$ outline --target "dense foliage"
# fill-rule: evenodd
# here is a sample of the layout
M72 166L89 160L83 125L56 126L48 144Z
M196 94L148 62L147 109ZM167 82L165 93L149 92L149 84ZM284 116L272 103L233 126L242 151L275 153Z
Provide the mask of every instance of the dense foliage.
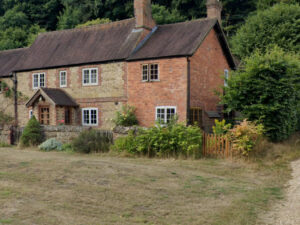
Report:
M199 127L195 126L186 126L182 124L172 123L165 126L158 124L156 126L146 130L140 130L136 135L132 132L126 137L122 137L116 140L113 149L120 152L125 152L133 155L153 157L177 157L181 156L186 157L195 157L197 158L201 156L202 144L202 133Z
M245 60L245 67L232 74L228 81L228 87L225 88L225 94L222 101L227 105L227 111L236 110L242 112L243 115L251 121L258 121L264 125L266 134L271 140L276 141L282 140L288 138L296 129L298 118L300 98L299 90L300 72L300 65L299 56L291 53L287 53L277 47L264 54L257 52Z
M23 47L30 45L33 41L38 33L46 31L61 29L73 28L80 24L85 24L90 25L89 21L93 21L92 24L100 22L99 18L115 21L133 17L133 0L87 0L83 1L79 0L25 0L21 1L13 0L0 0L0 50ZM153 16L158 24L175 22L200 18L205 17L206 13L205 0L152 0L153 6ZM222 0L223 6L223 23L227 34L233 34L233 32L244 20L248 14L256 10L256 0ZM272 0L271 4L277 0ZM259 7L265 7L265 4Z
M259 144L260 140L262 139L263 133L263 125L259 124L255 124L254 122L250 122L246 120L243 121L243 122L237 125L232 129L228 133L232 142L233 146L232 146L236 156L249 156L253 153L257 144Z
M109 147L113 140L112 134L107 132L94 130L86 130L81 133L77 138L72 141L71 145L73 150L76 152L84 153L89 154L87 153L107 152L109 149Z
M135 107L127 105L126 105L122 107L122 111L121 112L117 111L116 113L116 117L114 120L115 125L118 126L127 126L125 127L131 126L138 125L138 121L135 114Z
M34 146L36 146L40 144L43 140L43 133L42 128L40 124L36 119L34 116L28 121L28 122L23 132L21 137L20 144L25 147Z
M232 47L233 53L242 58L248 57L251 54L257 49L258 49L264 52L271 45L275 44L288 51L300 52L300 4L286 4L282 3L274 6L266 10L259 11L258 13L248 18L243 26L238 30L236 35L232 38Z
M232 126L230 123L226 123L226 122L224 119L220 121L219 120L215 120L215 125L213 127L213 133L217 135L220 135L225 134L229 131Z

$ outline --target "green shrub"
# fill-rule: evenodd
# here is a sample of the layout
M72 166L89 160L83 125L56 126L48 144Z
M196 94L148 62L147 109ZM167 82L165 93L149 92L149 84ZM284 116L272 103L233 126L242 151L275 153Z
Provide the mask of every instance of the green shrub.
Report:
M233 144L233 151L234 149L236 155L246 156L250 156L254 152L255 146L259 143L262 138L263 132L263 126L260 124L256 125L254 122L250 122L246 120L244 120L241 124L237 125L231 130L229 132L230 137Z
M135 115L135 107L127 105L126 105L122 107L122 112L117 112L116 114L116 118L114 119L114 123L118 126L131 126L138 125L138 121Z
M72 145L73 144L67 143L65 144L63 144L62 147L62 151L67 152L73 152L74 151Z
M50 138L52 139L49 139L44 142L40 145L39 144L39 149L45 151L54 151L52 150L62 151L62 143L58 141L54 138Z
M228 112L233 111L241 112L244 117L251 121L259 121L264 127L266 136L273 141L281 141L290 137L297 129L297 124L299 120L300 100L300 59L299 55L285 52L277 47L270 49L265 55L258 52L245 60L245 65L241 68L232 74L228 80L228 87L225 87L225 94L222 98Z
M226 124L226 121L223 119L222 121L216 120L215 121L215 126L213 126L213 133L217 135L219 135L226 134L229 130L231 128L231 124Z
M113 141L112 133L110 132L102 131L90 130L86 130L81 133L77 138L73 140L71 144L72 148L75 152L86 153L86 154L96 152L94 153L101 152L106 152L110 149L110 145Z
M8 143L0 142L0 148L12 147L12 145L6 144Z
M128 153L137 155L141 156L158 157L177 157L181 156L188 157L192 156L197 157L201 157L202 143L202 133L199 127L195 126L186 126L182 124L169 124L166 126L162 126L158 123L156 126L146 130L139 130L135 136L132 131L127 137L123 137L116 140L113 149L121 152L125 151Z
M21 146L27 147L32 146L36 146L40 144L43 140L43 132L42 128L39 123L34 116L29 120L22 134L21 139Z

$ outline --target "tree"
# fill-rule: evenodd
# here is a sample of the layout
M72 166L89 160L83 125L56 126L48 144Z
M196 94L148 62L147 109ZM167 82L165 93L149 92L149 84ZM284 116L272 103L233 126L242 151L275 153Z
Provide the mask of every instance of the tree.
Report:
M225 87L225 94L222 98L222 102L227 105L227 111L235 110L240 112L247 118L252 121L258 121L264 125L266 134L272 141L279 141L288 138L296 129L299 116L297 116L300 103L300 57L292 53L287 53L276 46L275 48L264 53L257 52L245 60L245 67L233 73L228 82L228 87Z
M277 4L270 8L263 11L258 11L258 13L254 15L249 17L244 25L238 30L236 34L232 39L232 47L233 53L241 58L244 58L250 55L257 49L263 52L271 45L277 45L287 51L291 51L300 52L300 8L299 4L288 4L280 3L282 4Z
M153 17L157 24L167 24L172 23L185 21L186 19L186 17L181 15L180 14L178 10L174 9L170 11L165 6L161 6L157 4L153 4L155 5L152 5L152 11Z
M90 26L101 24L103 24L111 22L111 20L107 18L103 18L103 19L98 18L98 19L87 21L86 23L77 25L76 28L80 28Z
M43 142L43 135L42 128L40 124L36 119L34 116L33 116L28 122L22 134L21 139L21 145L25 147L34 146L36 146Z

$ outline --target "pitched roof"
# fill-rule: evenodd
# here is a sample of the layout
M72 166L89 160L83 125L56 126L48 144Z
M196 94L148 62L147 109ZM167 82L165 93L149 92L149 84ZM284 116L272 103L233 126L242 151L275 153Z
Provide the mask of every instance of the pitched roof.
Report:
M27 107L32 106L37 99L41 96L42 96L47 99L55 105L58 106L64 106L77 107L78 105L73 99L73 98L68 95L65 91L61 89L49 88L42 88L38 90L33 96L26 104Z
M135 30L135 18L115 22L82 28L50 32L39 35L27 53L23 58L23 62L17 66L17 71L57 67L62 66L83 64L96 63L110 61L124 60L129 56L136 46L141 36L141 31Z
M20 48L22 49L17 49L2 51L0 51L0 78L3 77L9 77L10 75L14 70L17 64L22 56L28 48Z
M235 66L232 56L230 52L229 47L224 34L219 24L217 19L200 19L196 20L179 23L163 25L158 26L156 30L149 36L147 41L141 47L136 49L134 53L127 60L133 60L150 59L167 57L182 56L192 56L212 29L215 28L219 35L218 36L224 51L225 55L227 56L232 68L236 67Z
M164 57L175 56L181 56L192 55L196 48L197 49L208 33L216 23L216 19L200 19L186 22L171 24L163 25L159 25L156 30L142 47L132 55L129 58L129 60Z

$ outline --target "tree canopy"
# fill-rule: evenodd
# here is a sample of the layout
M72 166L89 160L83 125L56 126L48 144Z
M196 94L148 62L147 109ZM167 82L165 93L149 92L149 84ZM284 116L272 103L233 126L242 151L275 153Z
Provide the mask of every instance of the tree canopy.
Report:
M133 0L41 0L0 0L0 50L14 48L29 46L37 33L43 31L52 31L52 30L73 28L80 24L85 24L92 20L94 24L97 19L107 19L111 21L115 21L133 17L134 13L133 8ZM158 24L170 23L206 17L206 0L152 0L153 6L153 16ZM232 35L237 27L243 23L248 14L256 10L256 0L222 0L223 6L223 23L228 35Z
M300 52L300 8L299 4L289 4L281 3L273 6L265 10L259 10L256 15L251 16L246 20L245 24L241 26L238 30L236 34L232 39L232 47L233 53L241 58L244 58L250 55L257 49L261 50L263 52L271 45L278 45L286 51L291 51Z
M286 53L281 48L276 47L264 53L256 52L251 56L245 59L245 66L232 74L228 81L228 87L225 87L225 94L223 97L223 103L227 105L227 111L237 110L241 112L245 117L252 121L258 121L264 125L266 134L272 141L278 141L286 139L296 130L299 117L300 94L300 57L293 53Z

